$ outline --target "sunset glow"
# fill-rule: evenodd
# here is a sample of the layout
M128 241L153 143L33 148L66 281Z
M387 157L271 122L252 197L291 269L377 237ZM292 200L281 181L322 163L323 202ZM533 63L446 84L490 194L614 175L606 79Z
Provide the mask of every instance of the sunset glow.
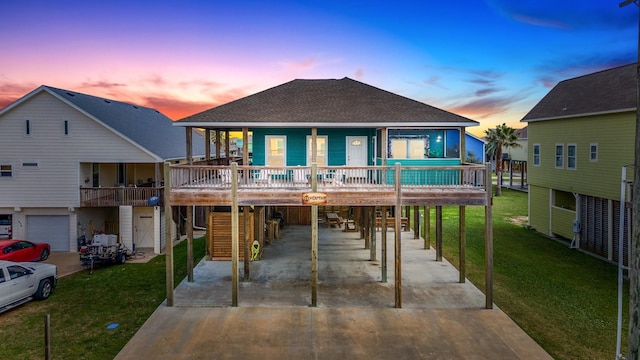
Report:
M388 2L294 1L181 1L171 0L143 1L22 0L0 2L0 13L5 15L0 23L0 109L43 84L156 108L174 120L298 78L312 79L348 77L479 121L481 125L469 131L481 137L485 129L504 122L517 129L524 126L519 120L560 80L637 61L638 9L634 7L619 9L616 1L523 1L495 0L473 1L457 7L445 2L407 1Z

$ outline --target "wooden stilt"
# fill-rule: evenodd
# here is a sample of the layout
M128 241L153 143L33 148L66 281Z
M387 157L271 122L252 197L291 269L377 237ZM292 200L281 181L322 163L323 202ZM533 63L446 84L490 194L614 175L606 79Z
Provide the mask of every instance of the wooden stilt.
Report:
M414 226L414 239L419 239L420 237L420 215L419 208L418 206L414 206L414 218L413 222Z
M369 223L370 233L370 261L376 261L377 257L376 250L377 252L376 245L376 227L375 223L376 219L375 211L375 207L372 207L370 213Z
M312 205L311 212L311 229L312 233L311 246L311 286L312 290L311 299L311 307L317 307L317 296L318 274L318 205ZM317 192L317 165L313 162L311 171L312 187L312 192Z
M493 308L493 238L492 215L492 198L491 165L487 163L485 173L485 185L487 193L487 204L485 207L485 261L486 283L486 301L485 306L488 310Z
M194 282L194 274L193 269L194 265L193 252L193 206L190 205L186 207L187 213L186 225L187 239L187 278L188 282Z
M387 223L386 225L387 217L387 212L388 208L386 206L382 207L381 222L381 240L382 246L381 244L382 267L382 282L385 283L387 282Z
M430 249L430 207L428 206L424 206L423 214L424 214L423 218L424 226L423 224L424 234L424 249Z
M436 206L436 261L442 261L442 240L443 242L442 235L442 206Z
M401 170L400 163L396 163L395 168L395 174L396 200L395 211L396 211L394 232L395 236L395 308L402 308L402 279L401 254L401 212Z
M231 238L232 250L231 248L232 256L231 266L232 290L232 307L238 307L238 288L239 284L238 267L239 253L238 255L239 247L239 219L237 175L237 163L233 162L231 165L231 194L232 198L231 215Z
M364 245L365 249L370 249L371 233L371 223L370 219L371 213L371 207L368 206L364 208L364 235L365 243Z
M459 209L459 283L465 283L466 275L466 226L465 222L466 212L466 206L460 206Z
M243 262L244 274L243 281L247 282L250 281L250 260L251 256L250 253L251 239L250 241L251 230L249 229L250 225L250 206L243 206L243 225L244 229L243 248Z
M165 201L164 205L165 217L165 242L166 282L166 288L167 306L172 307L174 303L174 267L173 244L173 224L172 207L170 201L171 177L170 170L170 166L168 162L165 162L163 174L165 183L164 190L164 197Z

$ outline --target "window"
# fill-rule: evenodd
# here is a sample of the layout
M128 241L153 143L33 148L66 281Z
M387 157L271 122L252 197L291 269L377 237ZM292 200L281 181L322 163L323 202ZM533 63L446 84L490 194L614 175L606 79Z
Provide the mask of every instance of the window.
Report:
M8 164L0 164L0 177L12 177L12 165Z
M553 190L553 206L569 210L576 211L576 200L574 196L571 192L562 191L558 190Z
M326 166L328 163L327 157L328 151L327 153L328 136L316 136L316 164L319 166ZM311 160L312 156L312 136L307 136L307 161L306 159L307 166L311 166L312 162Z
M563 164L564 158L564 145L562 144L556 144L555 159L555 167L558 168L563 168L564 166L564 162Z
M25 120L24 128L24 132L25 136L31 136L31 124L30 120Z
M536 166L540 166L540 144L534 144L533 147L533 165Z
M417 159L440 158L460 158L460 131L457 129L388 129L387 154L387 159ZM377 157L383 153L376 151Z
M590 144L590 161L593 162L597 162L598 160L598 144L596 143L592 144Z
M30 274L29 270L21 266L16 265L12 265L7 267L7 269L9 273L10 279L15 279Z
M63 135L68 137L70 129L69 128L69 122L68 120L64 120L63 123Z
M268 166L286 166L286 136L282 135L273 135L271 136L265 136L265 164Z
M577 164L576 163L577 144L568 144L567 147L567 169L576 169Z

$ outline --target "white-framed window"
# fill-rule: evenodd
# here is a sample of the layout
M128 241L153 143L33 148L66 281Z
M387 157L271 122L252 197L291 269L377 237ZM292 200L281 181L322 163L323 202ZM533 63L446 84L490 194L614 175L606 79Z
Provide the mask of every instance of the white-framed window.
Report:
M567 144L567 169L570 169L575 170L577 166L577 145L575 144Z
M12 165L8 163L0 163L0 178L7 177L11 177L13 176Z
M269 135L265 137L265 166L274 166L279 167L286 166L286 135Z
M62 125L62 132L63 136L69 136L70 134L70 124L69 120L63 120Z
M555 167L558 168L563 168L564 166L564 144L556 144L555 149Z
M318 166L327 166L328 162L328 153L327 149L328 141L328 136L316 136L316 151L317 149L316 158L316 162ZM312 161L312 136L308 135L306 141L307 145L306 158L306 165L311 167Z
M32 124L31 120L26 119L24 123L24 136L31 136L32 134Z
M589 158L591 162L597 162L598 160L598 144L596 143L591 143L590 146L590 156Z
M540 155L541 147L540 149L540 144L534 144L533 147L533 165L536 166L540 166L540 159L541 161Z
M392 158L401 159L424 159L426 155L426 149L428 149L428 139L422 138L415 139L401 138L391 139L391 148Z

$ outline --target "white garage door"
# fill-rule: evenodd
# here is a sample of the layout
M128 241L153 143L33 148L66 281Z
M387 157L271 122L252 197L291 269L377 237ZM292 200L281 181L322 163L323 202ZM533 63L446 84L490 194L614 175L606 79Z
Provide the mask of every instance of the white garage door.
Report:
M52 251L70 251L69 216L53 216L27 215L27 239L36 242L46 242L50 244Z

